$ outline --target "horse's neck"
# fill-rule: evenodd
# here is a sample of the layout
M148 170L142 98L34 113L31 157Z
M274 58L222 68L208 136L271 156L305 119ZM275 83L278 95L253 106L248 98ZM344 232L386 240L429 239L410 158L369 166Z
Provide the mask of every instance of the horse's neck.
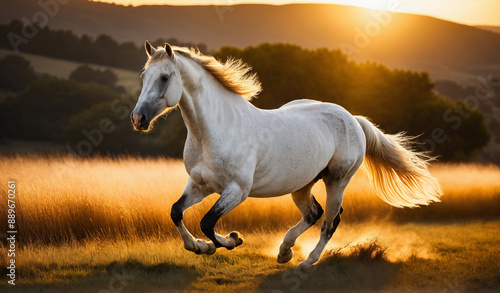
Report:
M249 111L252 107L247 101L226 89L211 75L198 65L192 63L181 73L185 84L183 94L179 104L183 118L190 135L196 140L204 143L208 143L212 140L219 140L221 135L227 134L228 129L234 126L235 120L244 118L241 112Z

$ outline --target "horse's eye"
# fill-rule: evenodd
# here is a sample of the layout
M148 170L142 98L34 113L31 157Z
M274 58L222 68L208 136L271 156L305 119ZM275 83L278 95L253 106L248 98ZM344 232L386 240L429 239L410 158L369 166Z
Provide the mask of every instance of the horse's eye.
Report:
M160 77L162 81L167 81L169 77L170 76L164 75L163 75Z

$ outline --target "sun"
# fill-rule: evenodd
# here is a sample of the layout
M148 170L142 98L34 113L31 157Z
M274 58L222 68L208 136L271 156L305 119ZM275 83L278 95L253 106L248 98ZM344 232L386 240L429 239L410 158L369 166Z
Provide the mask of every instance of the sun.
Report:
M351 5L353 5L367 8L377 10L390 10L391 8L390 6L396 1L392 0L357 0L355 1L350 1Z
M323 1L319 0L316 2L345 5L361 7L376 10L395 10L395 6L399 6L403 0L327 0Z

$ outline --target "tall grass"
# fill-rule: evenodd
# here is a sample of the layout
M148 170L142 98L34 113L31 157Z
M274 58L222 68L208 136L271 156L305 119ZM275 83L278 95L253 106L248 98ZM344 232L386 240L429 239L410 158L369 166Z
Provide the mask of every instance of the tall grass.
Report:
M166 239L178 232L169 217L171 206L181 195L188 178L182 161L162 158L146 159L133 157L76 159L60 156L32 156L0 157L0 192L4 197L7 193L7 180L15 180L17 184L17 229L22 243L65 243L75 241L150 238ZM378 198L361 170L347 188L344 200L343 222L364 222L376 219L395 221L427 221L498 217L500 213L500 167L474 164L439 164L431 168L431 173L439 179L445 193L441 203L435 203L427 207L412 209L399 209L391 207ZM244 233L255 231L285 231L301 218L289 195L277 198L259 199L250 198L222 219L217 229L221 231L239 230ZM203 202L187 211L184 218L187 227L200 236L199 221L219 196L213 194ZM319 182L312 191L324 207L325 193L323 184ZM0 218L7 219L7 207L4 203L0 207ZM6 231L6 221L0 221L0 231Z

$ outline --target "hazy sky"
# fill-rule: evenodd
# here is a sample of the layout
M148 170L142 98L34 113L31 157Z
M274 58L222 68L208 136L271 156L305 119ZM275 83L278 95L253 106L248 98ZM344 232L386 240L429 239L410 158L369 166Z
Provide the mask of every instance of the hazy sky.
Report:
M351 5L387 10L391 2L395 2L400 4L399 12L429 15L440 18L457 22L473 25L493 25L500 26L500 0L267 0L269 1L261 0L99 0L103 2L112 2L125 5L159 4L182 5L192 5L196 4L215 5L229 5L247 3L288 4L286 3L326 3Z

